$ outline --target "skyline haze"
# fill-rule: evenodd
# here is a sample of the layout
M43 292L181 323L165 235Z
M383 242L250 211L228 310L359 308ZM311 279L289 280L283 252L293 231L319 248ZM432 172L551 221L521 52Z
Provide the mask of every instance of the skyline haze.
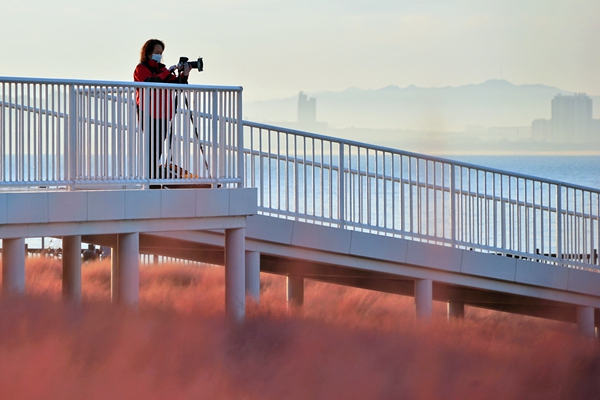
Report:
M413 85L432 88L480 83L492 79L504 79L516 84L543 84L592 95L600 94L600 53L597 48L597 21L600 16L600 3L592 0L566 0L484 2L473 0L453 0L344 2L237 0L192 2L188 0L172 1L165 7L157 2L136 0L108 0L102 3L82 3L71 0L60 0L50 3L39 0L4 0L0 21L11 37L0 60L0 75L13 76L130 81L143 43L152 36L165 41L165 63L175 64L180 56L205 58L205 72L191 74L190 83L199 84L244 86L244 100L257 101L290 96L299 92L338 91L349 88L378 89L392 85L402 87Z

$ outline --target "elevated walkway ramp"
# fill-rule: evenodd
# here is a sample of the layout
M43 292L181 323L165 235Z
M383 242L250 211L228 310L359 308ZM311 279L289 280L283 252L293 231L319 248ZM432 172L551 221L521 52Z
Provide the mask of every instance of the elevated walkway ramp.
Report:
M433 300L459 303L472 306L569 322L577 322L577 306L595 307L595 321L600 321L600 274L584 270L548 265L533 261L395 238L258 215L246 218L246 250L260 252L260 268L262 272L301 277L313 280L409 296L415 296L415 280L433 280ZM217 230L179 231L141 234L140 249L144 252L222 265L224 258L224 237L222 232ZM98 242L102 239L97 237L87 237L83 239Z

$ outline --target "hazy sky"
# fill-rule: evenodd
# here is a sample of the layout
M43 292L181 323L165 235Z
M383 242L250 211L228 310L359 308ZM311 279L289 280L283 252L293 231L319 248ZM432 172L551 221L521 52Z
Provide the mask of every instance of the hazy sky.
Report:
M515 84L542 83L573 91L600 95L600 0L278 0L113 0L93 1L59 0L1 0L0 24L5 38L0 59L0 75L130 81L144 40L155 37L166 41L165 60L170 66L181 56L205 58L205 72L192 74L191 84L243 85L245 100L261 100L295 95L299 91L341 90L352 87L377 89L388 85L434 87L482 82L491 78L504 78Z

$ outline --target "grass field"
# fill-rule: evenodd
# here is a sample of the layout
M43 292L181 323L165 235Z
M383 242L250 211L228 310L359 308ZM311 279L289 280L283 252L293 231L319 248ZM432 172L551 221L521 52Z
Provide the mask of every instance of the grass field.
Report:
M434 302L434 316L430 323L416 322L413 298L305 281L305 304L301 312L286 309L284 277L262 274L260 305L248 301L246 323L235 326L224 317L224 269L219 267L197 267L170 265L140 267L140 306L137 312L110 305L110 265L106 262L84 264L82 281L83 305L77 306L61 300L61 261L41 258L28 260L26 268L27 297L17 298L4 297L0 303L0 399L489 399L600 399L600 348L597 341L578 336L574 325L465 307L465 320L447 321L444 304Z

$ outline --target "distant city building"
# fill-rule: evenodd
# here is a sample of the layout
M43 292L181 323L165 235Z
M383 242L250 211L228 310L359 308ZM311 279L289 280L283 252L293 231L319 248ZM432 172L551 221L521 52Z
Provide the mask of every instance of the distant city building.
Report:
M299 129L308 130L321 130L327 128L327 123L323 122L318 122L316 116L316 98L308 98L308 96L301 91L298 97L298 116L297 114L298 127Z
M566 95L557 94L553 99L551 103L551 120L539 119L532 121L532 135L535 140L564 143L569 142L580 142L596 141L600 140L600 120L593 120L593 102L591 98L584 94Z
M298 97L298 123L303 124L311 124L316 122L316 98L308 98L308 96L301 91Z
M552 124L551 120L543 119L537 119L532 122L532 138L536 141L551 141L553 133L552 128Z

